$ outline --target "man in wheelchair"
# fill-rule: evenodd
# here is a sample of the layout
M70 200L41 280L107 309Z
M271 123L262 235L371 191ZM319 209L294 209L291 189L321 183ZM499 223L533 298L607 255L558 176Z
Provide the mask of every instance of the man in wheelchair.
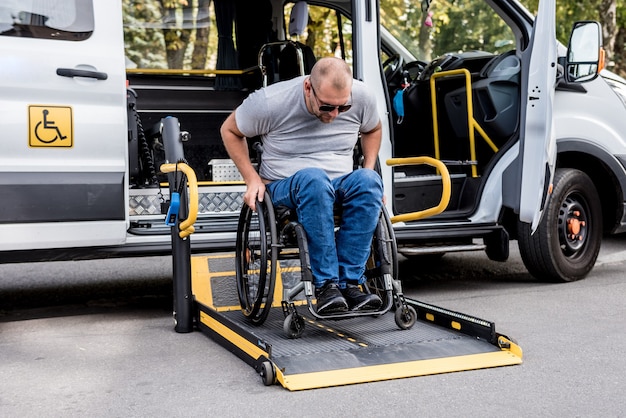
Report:
M379 296L363 292L360 286L365 280L364 271L373 235L382 206L383 186L379 174L374 170L381 141L381 125L373 95L369 93L364 83L353 79L350 67L341 59L329 57L318 60L310 74L274 84L253 92L225 121L221 128L221 135L227 151L242 175L246 184L245 203L254 211L257 199L262 202L266 189L275 206L283 205L296 210L299 221L306 232L318 314L332 314L350 310L361 311L377 310L383 305ZM251 163L246 138L260 136L263 142L263 154L258 173ZM360 133L363 158L362 169L353 170L353 152ZM339 229L335 232L334 209L341 213Z

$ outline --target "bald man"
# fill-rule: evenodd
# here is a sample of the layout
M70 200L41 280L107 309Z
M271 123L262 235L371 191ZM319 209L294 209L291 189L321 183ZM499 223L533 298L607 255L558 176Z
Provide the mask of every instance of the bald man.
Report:
M362 82L353 79L350 67L341 59L328 57L318 60L309 75L274 84L254 92L227 118L221 128L221 135L227 151L242 175L246 184L245 203L255 210L256 199L262 200L266 189L275 206L283 205L295 210L307 236L318 314L322 315L348 311L368 311L380 309L382 302L379 296L362 292L365 265L382 204L383 192L382 180L374 170L381 141L381 124L376 107L375 99ZM264 148L262 162L257 172L250 162L246 138L261 136ZM364 167L353 171L353 150L360 133ZM335 235L333 212L336 206L341 212L341 227Z

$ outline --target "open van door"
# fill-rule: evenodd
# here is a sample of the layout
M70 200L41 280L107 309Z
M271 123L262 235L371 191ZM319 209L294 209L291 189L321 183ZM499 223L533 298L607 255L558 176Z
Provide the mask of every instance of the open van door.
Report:
M522 121L520 135L520 148L521 164L519 214L521 222L531 223L531 232L535 230L540 222L544 207L550 193L556 158L556 142L552 115L555 90L557 65L557 42L555 32L555 0L540 0L538 13L534 25L529 46L522 56L522 65L528 69L524 73L528 78L522 81Z
M0 125L2 131L2 151L0 155L0 251L111 245L122 244L126 239L128 213L126 180L127 126L124 52L121 7L109 7L106 1L88 0L29 2L18 0L4 0L0 6Z

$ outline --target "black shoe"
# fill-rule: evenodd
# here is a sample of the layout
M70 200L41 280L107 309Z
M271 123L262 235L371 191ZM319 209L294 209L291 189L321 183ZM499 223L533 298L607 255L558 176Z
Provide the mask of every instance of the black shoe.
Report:
M348 303L350 310L357 311L372 311L379 310L382 305L382 301L378 295L365 293L357 285L347 284L347 288L340 290Z
M337 284L328 281L325 285L315 291L317 302L317 314L322 315L344 312L348 310L348 305Z

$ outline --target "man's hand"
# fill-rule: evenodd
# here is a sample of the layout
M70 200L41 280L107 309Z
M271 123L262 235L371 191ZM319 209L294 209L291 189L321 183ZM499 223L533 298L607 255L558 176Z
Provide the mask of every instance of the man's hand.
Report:
M262 181L256 170L251 164L248 152L248 146L244 136L237 127L235 116L235 111L225 120L220 131L224 145L230 157L236 165L246 184L246 191L244 194L244 202L252 209L256 212L256 200L263 201L265 190L265 185Z
M252 181L247 184L246 191L244 194L244 202L254 211L256 211L256 206L257 198L261 203L264 197L265 191L265 185L259 177L258 181Z

